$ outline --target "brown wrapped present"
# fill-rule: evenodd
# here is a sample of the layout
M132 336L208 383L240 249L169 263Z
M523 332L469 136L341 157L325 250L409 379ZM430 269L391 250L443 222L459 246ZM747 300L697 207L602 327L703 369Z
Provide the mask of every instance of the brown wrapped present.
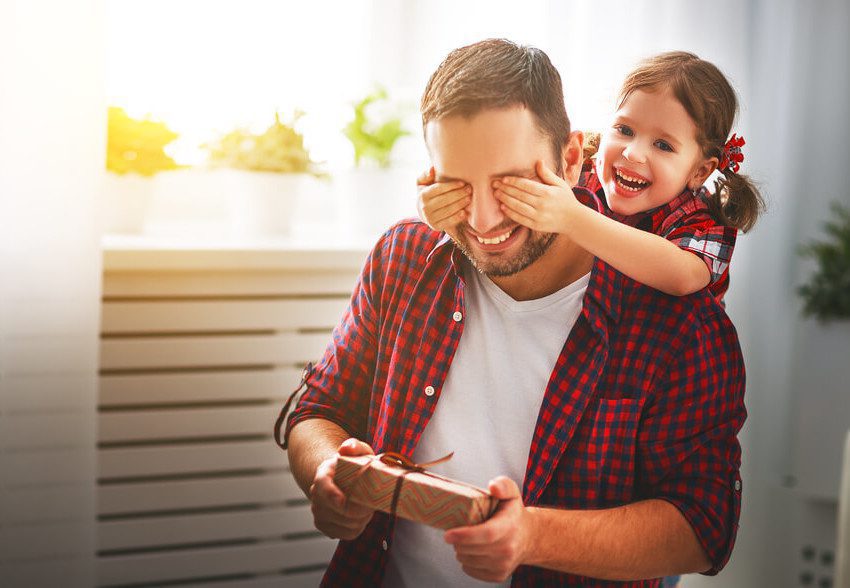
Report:
M490 517L499 501L485 490L428 472L397 454L386 454L379 456L338 457L334 479L335 483L352 501L365 506L444 530L456 527L481 523Z

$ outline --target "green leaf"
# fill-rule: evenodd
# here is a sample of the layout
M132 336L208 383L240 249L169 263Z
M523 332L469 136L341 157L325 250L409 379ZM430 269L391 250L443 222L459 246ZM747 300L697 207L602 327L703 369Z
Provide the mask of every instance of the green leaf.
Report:
M807 283L799 287L797 291L803 300L803 313L808 316L813 316L822 321L850 319L850 208L834 202L831 208L832 218L823 224L826 240L814 241L801 246L797 249L801 256L815 259L818 267Z

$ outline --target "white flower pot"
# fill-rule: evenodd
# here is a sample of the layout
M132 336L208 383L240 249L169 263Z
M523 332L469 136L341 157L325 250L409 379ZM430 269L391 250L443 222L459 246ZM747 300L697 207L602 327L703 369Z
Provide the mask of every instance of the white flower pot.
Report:
M131 173L120 175L108 172L105 178L101 201L100 216L102 232L120 234L135 234L143 231L154 193L154 178Z
M225 179L230 192L231 216L232 225L237 235L281 236L290 234L299 203L302 198L309 198L309 191L316 188L315 178L306 174L285 174L265 172L234 172Z

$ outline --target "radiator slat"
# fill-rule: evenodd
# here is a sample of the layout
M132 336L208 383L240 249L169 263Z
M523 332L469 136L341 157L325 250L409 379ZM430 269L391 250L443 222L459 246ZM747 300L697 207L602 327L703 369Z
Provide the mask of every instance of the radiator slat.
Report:
M99 460L99 478L104 479L130 477L154 476L208 472L243 471L247 469L276 469L288 467L287 455L270 438L266 441L234 441L222 443L203 443L157 447L145 447L102 449L98 452Z
M117 521L106 521L98 523L98 547L99 551L122 550L160 546L186 545L229 540L279 538L285 534L315 532L310 505L303 506L270 508L239 512L169 516Z
M182 579L198 579L237 574L266 573L276 572L283 569L326 563L335 549L336 541L322 537L297 540L268 542L251 545L221 547L127 556L101 557L98 572L98 584L108 586L129 583L127 579L132 578L131 582L158 582Z
M110 370L188 368L255 365L294 365L314 361L321 356L330 339L327 333L312 334L253 335L214 336L154 337L134 339L104 339L100 344L101 370Z
M103 302L101 314L102 332L107 334L126 333L217 331L243 331L272 329L283 330L306 329L332 329L338 322L348 303L348 296L338 298L295 300L255 300L201 301L197 300L181 301Z
M337 271L304 270L254 272L240 271L223 271L212 269L208 271L108 271L104 274L103 295L106 299L118 297L163 297L186 296L200 297L245 296L251 295L262 296L333 294L350 295L366 255L364 251L357 266Z
M317 571L315 572L306 572L293 574L264 576L259 578L245 579L230 581L207 583L199 583L181 584L181 588L315 588L319 586L324 573L324 571Z
M99 488L98 515L113 515L119 513L137 513L171 511L183 509L271 503L305 498L291 474L287 471L283 473L225 478L106 485Z
M115 442L166 439L181 439L235 435L271 435L272 427L280 408L276 403L262 406L205 408L192 408L169 410L151 410L101 413L98 418L101 442Z
M127 375L113 374L100 376L100 407L152 404L156 405L188 403L252 400L263 399L285 399L299 382L302 374L301 368L280 368L272 370L245 370L192 373L137 374Z

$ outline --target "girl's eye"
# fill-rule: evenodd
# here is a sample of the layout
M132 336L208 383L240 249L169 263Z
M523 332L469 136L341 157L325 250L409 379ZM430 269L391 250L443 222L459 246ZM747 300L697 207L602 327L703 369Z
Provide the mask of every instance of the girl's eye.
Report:
M621 124L619 125L615 125L613 128L621 134L630 137L634 135L633 131L630 127L626 125Z
M657 147L663 151L670 152L674 152L674 150L672 146L667 142L662 140L658 140L655 144Z

